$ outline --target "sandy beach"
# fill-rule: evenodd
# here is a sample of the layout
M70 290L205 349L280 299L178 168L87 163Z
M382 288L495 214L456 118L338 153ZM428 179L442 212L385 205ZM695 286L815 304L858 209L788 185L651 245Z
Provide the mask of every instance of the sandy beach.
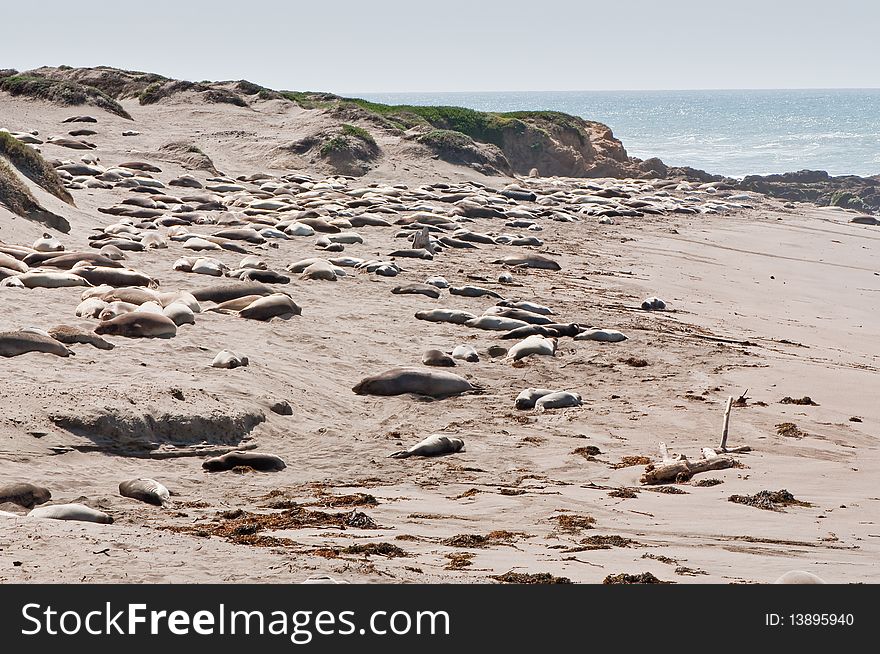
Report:
M475 233L535 235L542 246L487 245L446 249L429 260L395 258L403 271L391 278L352 270L334 282L299 279L277 286L302 308L302 316L264 322L203 310L171 340L106 336L114 350L72 344L73 358L34 353L0 359L0 483L27 482L48 488L54 504L80 502L113 516L113 524L35 519L23 507L1 506L19 517L0 517L0 582L299 582L322 575L353 583L494 583L506 573L547 574L580 583L600 583L610 575L650 573L660 580L678 583L770 583L789 570L806 570L832 583L879 582L880 533L878 359L879 227L850 223L856 212L783 202L753 193L743 208L713 213L618 216L608 225L589 215L570 223L540 217L540 231L508 228L500 218L470 218L464 225ZM355 188L399 186L404 194L434 184L476 182L496 191L514 183L539 199L509 204L538 215L556 189L620 188L626 180L491 176L427 156L407 139L373 130L383 154L364 176L344 178L300 160L280 160L277 147L328 127L328 115L274 99L242 108L178 98L148 106L122 101L134 122L91 107L61 107L0 93L0 127L52 136L84 125L60 122L78 113L98 116L87 154L45 142L38 146L46 160L94 155L107 168L126 161L150 162L168 195L204 192L166 186L184 173L199 179L300 173L339 184L320 193L341 204ZM447 307L481 315L498 301L490 297L397 295L390 289L434 276L489 289L508 299L547 305L559 322L622 331L628 340L613 344L560 337L555 356L491 357L489 347L514 345L498 332L414 319L417 311ZM475 347L481 359L450 368L483 391L440 399L359 395L351 390L361 379L400 366L420 367L426 349L451 350L462 343ZM0 332L71 324L92 331L99 321L74 315L85 288L0 288ZM313 236L242 246L277 272L307 257L381 259L407 244L396 225L353 228L364 239L333 255L316 250ZM71 223L69 234L52 231L68 251L90 251L88 237L121 217L98 212L136 194L121 186L73 189L75 208L29 183L36 200ZM661 465L660 443L692 460L719 444L726 401L745 395L730 413L729 445L752 449L732 455L741 466L701 473L682 483L641 484L646 464ZM194 253L169 238L167 248L127 251L123 264L160 281L160 291L191 290L232 280L173 270L174 261ZM205 458L242 447L281 456L287 467L280 472L205 472ZM582 406L542 411L514 409L516 395L530 386L580 393ZM48 229L0 207L0 244L29 246ZM155 479L171 490L171 501L161 508L118 495L119 482L139 477ZM464 451L441 457L388 458L434 433L464 439ZM222 176L161 158L163 143L195 140ZM500 284L498 258L527 252L553 258L561 270L510 269L514 284ZM799 502L771 511L728 499L785 489ZM675 201L702 203L734 195L695 184L666 188ZM223 348L248 356L248 367L217 369L210 362ZM424 209L449 205L405 198L406 208L381 215L390 222ZM234 269L245 254L219 249L205 253ZM667 311L643 311L639 304L650 295L664 299ZM180 436L156 438L160 424L179 425ZM198 223L190 231L209 235L221 227ZM292 416L270 410L276 402L289 402ZM808 396L814 404L780 403ZM241 181L248 194L259 184Z

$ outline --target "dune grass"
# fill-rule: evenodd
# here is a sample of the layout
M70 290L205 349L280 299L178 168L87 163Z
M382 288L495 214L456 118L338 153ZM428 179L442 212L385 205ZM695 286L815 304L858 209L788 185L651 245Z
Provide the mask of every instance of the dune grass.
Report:
M53 167L43 158L41 154L29 146L17 140L10 134L0 132L0 156L4 157L23 174L43 189L65 202L73 205L73 199L69 192L64 188L62 181Z
M99 89L74 82L57 80L45 77L23 74L0 78L0 89L9 93L14 96L22 96L47 100L64 106L75 106L89 104L127 119L132 118L117 101Z

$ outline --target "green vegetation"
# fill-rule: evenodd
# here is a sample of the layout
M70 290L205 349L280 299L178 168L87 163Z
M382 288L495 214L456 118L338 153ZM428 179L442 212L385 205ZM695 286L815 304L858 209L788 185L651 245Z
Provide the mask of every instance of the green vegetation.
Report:
M352 136L360 139L375 145L376 142L374 138L367 130L360 127L345 123L341 125L343 135Z
M357 155L369 157L378 153L378 146L373 136L366 130L360 127L349 124L341 124L341 133L325 141L318 152L322 157L327 157L333 154L347 151Z
M64 187L62 181L53 167L34 149L14 138L11 134L0 132L0 155L9 160L11 164L39 186L68 204L73 204L73 198Z
M132 119L118 102L97 88L80 84L76 82L55 80L47 77L19 74L0 78L0 89L16 96L23 96L47 100L61 105L72 106L90 104L125 118Z
M870 208L862 198L850 192L844 191L837 191L832 194L829 201L831 206L838 206L844 208L852 209L864 212L870 212Z
M37 202L26 186L22 184L12 168L8 165L4 159L0 159L0 204L19 216L45 223L50 227L66 233L70 232L70 225L66 219L42 208Z

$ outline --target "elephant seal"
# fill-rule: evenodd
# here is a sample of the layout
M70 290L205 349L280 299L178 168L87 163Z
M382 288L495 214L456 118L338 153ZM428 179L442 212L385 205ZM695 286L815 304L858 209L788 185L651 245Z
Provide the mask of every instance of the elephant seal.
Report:
M244 271L239 277L243 282L254 282L270 284L286 284L290 283L290 277L274 271L249 268Z
M212 301L218 304L245 296L252 295L267 296L273 294L273 290L262 284L251 282L244 283L239 282L237 283L209 286L193 291L192 294L197 301Z
M39 352L52 354L62 357L73 356L75 353L60 342L47 334L23 330L9 332L0 332L0 356L7 357L13 357L32 352Z
M524 321L499 316L485 315L466 321L464 324L469 327L479 329L498 331L509 331L530 324Z
M541 397L535 402L535 409L540 412L549 409L564 408L580 406L583 400L579 394L565 391L557 391Z
M25 287L30 289L35 288L57 288L83 286L89 286L93 285L83 277L73 273L65 272L54 272L29 270L29 272L21 274L9 279L17 280Z
M549 395L555 392L555 391L549 389L527 388L518 395L515 401L515 408L522 410L530 409L534 408L536 401L542 397Z
M211 366L217 368L232 369L249 365L249 361L248 357L238 355L231 351L224 349L216 355L212 362Z
M543 269L557 271L561 270L560 264L546 257L535 254L529 255L513 255L492 261L496 264L503 264L513 267Z
M440 276L434 276L426 279L425 284L431 285L441 289L449 288L450 284L444 277Z
M415 314L416 319L434 322L447 322L455 324L465 324L471 320L476 319L475 315L468 312L450 309L445 309L441 308L432 310L420 311Z
M159 294L154 290L138 287L125 287L127 288L112 289L98 296L106 302L110 303L117 302L123 302L135 305L140 305L150 301L159 301Z
M533 335L528 337L511 347L508 352L508 357L516 361L531 355L554 356L558 345L557 340L538 335Z
M383 373L363 379L351 389L358 395L392 396L410 393L438 398L442 398L478 390L479 387L472 385L468 380L455 374L443 371L432 371L416 368L394 368Z
M535 325L531 324L518 328L512 330L502 335L500 339L520 339L534 335L538 335L553 338L557 338L563 336L574 336L581 332L579 325L573 323L566 325L555 323L544 325Z
M170 494L167 488L159 482L149 478L140 478L131 480L124 481L119 484L119 491L120 495L154 505L161 506L170 499Z
M201 466L208 472L217 472L230 470L236 467L249 467L255 470L264 472L279 471L287 467L284 461L277 456L265 453L235 451L220 456L206 459Z
M29 265L18 259L4 252L0 252L0 267L10 270L16 273L26 273L29 269Z
M787 572L773 582L775 584L825 584L826 582L816 575L808 572L795 570Z
M607 329L595 329L585 331L575 336L573 340L586 341L588 340L593 341L608 342L612 343L621 342L628 339L625 335L619 331Z
M286 319L296 316L301 315L302 310L288 295L278 293L262 297L256 300L243 309L239 310L238 315L243 318L264 321L270 320L275 317Z
M446 455L456 453L460 451L464 448L464 441L459 438L452 438L441 435L433 435L424 439L415 445L407 449L390 454L389 458L401 459L413 456L421 456L430 457Z
M437 287L428 284L413 283L394 287L391 291L392 294L417 294L424 295L433 299L439 299L441 294Z
M546 325L555 322L546 316L521 309L495 306L490 308L482 315L492 315L521 321L529 324L538 325Z
M454 359L446 353L436 349L429 349L423 355L422 360L422 364L429 366L444 367L452 367L456 365Z
M554 311L546 306L531 302L525 301L521 301L515 302L506 300L502 300L497 303L497 306L524 310L533 313L544 315L553 315Z
M237 298L223 302L214 307L206 309L206 311L213 312L237 312L240 310L245 308L255 301L263 297L262 295L248 295L240 298Z
M64 245L59 240L48 233L43 233L42 237L39 238L33 243L32 248L34 251L43 253L48 252L60 252L65 250Z
M431 252L423 248L415 248L411 249L402 249L393 251L388 255L389 257L410 258L414 258L426 260L433 260L434 256Z
M176 335L177 327L171 319L163 315L149 312L131 312L116 317L110 320L103 321L93 330L98 335L115 335L132 338L170 338Z
M49 267L67 270L71 270L79 264L89 264L109 268L123 268L123 265L112 259L100 253L84 252L69 252L61 255L54 253L49 257L43 259L38 263L42 267ZM35 262L28 265L37 265Z
M655 297L650 297L641 302L641 309L649 311L661 311L666 309L666 303L659 298Z
M28 517L63 520L80 521L108 524L113 522L113 518L106 513L78 503L70 503L38 507L33 509L28 513Z
M327 261L319 259L305 268L300 274L300 278L304 280L313 280L336 281L337 277L334 266Z
M89 344L96 348L104 350L112 350L115 345L103 339L95 334L76 327L65 325L59 325L47 331L52 338L66 345L77 344Z
M98 254L112 261L116 262L125 259L125 253L118 247L112 244L102 245Z
M508 272L502 272L498 277L498 282L504 284L513 284L514 280L513 276Z
M190 307L180 301L175 301L162 308L162 313L173 321L176 326L181 326L185 324L195 324L195 320L194 313Z
M458 359L470 362L479 362L479 356L476 349L469 345L463 344L465 345L460 345L454 348L452 352L452 356L454 359Z
M140 305L122 301L114 301L107 304L100 312L97 317L102 321L111 320L119 316L135 311Z
M451 286L449 288L449 293L452 295L456 295L468 297L489 297L501 299L501 295L489 289L473 286L466 285L461 287Z
M86 265L76 265L70 271L85 279L94 286L105 284L115 287L141 286L155 289L159 285L158 281L143 273L133 270L121 268Z
M48 489L28 483L13 483L0 486L0 504L8 502L30 509L37 505L45 503L51 499L51 493Z
M92 297L82 301L75 309L75 314L77 317L90 318L97 318L100 314L109 304L100 298Z

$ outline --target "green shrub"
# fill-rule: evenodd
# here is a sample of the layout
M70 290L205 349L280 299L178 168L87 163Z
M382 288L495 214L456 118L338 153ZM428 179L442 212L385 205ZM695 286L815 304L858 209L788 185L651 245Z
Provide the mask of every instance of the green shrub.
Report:
M23 96L47 100L61 105L74 106L89 104L128 119L132 118L116 100L112 98L99 89L70 81L61 81L39 76L22 74L0 78L0 89L9 93L14 96Z
M11 134L0 132L0 155L9 160L11 164L40 187L67 203L73 204L73 199L69 192L64 188L63 183L56 171L37 151L14 138Z

